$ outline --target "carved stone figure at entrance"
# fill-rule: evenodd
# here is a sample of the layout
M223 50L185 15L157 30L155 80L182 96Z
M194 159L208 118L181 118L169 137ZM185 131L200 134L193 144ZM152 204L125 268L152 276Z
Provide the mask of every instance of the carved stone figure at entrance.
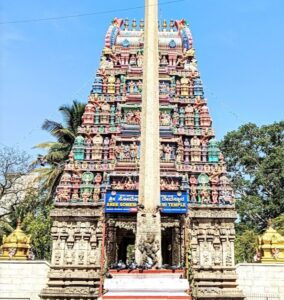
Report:
M140 241L139 245L138 243L138 248L142 255L143 262L144 264L148 264L149 268L151 268L157 266L158 262L157 253L160 249L159 241L158 241L153 233L149 233L146 235L146 239Z

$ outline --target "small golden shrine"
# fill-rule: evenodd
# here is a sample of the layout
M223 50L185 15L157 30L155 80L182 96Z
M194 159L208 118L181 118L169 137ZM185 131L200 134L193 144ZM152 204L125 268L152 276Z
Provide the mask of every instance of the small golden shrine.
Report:
M19 222L18 221L17 226L17 227L10 235L6 236L4 235L3 239L3 243L1 247L0 248L0 260L28 260L30 248L31 248L31 237L25 234L22 230Z
M268 228L263 235L258 238L258 246L260 254L260 262L263 263L284 263L284 237L278 233L275 229L274 230L270 221L268 227Z

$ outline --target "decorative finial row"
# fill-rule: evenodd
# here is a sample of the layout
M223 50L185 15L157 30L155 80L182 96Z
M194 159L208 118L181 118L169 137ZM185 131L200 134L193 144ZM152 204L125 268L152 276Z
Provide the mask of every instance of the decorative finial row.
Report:
M144 31L144 20L142 19L140 20L139 25L139 30L137 27L137 23L136 19L134 19L130 22L128 18L126 18L123 23L124 24L124 28L122 28L126 31L138 31L136 30ZM165 20L161 21L163 22L158 22L158 26L160 31L167 32L167 31L171 32L175 31L175 24L174 20L170 20L169 25L168 22ZM131 26L130 28L130 24L131 22Z
M127 17L124 21L124 30L126 31L130 30L135 31L137 31L137 23L136 19L133 19L131 23L131 29L129 26L129 20ZM144 30L144 20L142 20L144 19L140 20L139 25L139 30L142 31Z
M162 25L162 31L164 32L168 31L173 32L175 29L175 23L172 19L171 21L170 19L169 26L168 28L168 24L166 20L163 20Z

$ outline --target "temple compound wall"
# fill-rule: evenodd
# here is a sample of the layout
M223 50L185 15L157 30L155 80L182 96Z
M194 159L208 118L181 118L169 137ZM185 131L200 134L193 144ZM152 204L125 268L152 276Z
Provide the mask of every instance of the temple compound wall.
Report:
M39 295L42 289L46 284L48 279L47 275L50 267L49 263L45 261L0 261L0 299L4 300L13 299L40 300Z
M243 292L247 300L254 299L264 299L268 300L272 299L277 300L277 299L282 300L284 299L284 264L255 264L244 263L236 265L236 270L238 277L237 284L238 282L239 287Z
M23 299L38 300L40 291L44 288L47 282L48 278L49 263L45 261L0 261L0 299ZM247 300L259 299L260 300L284 300L284 264L255 264L244 263L236 265L237 283L244 294Z

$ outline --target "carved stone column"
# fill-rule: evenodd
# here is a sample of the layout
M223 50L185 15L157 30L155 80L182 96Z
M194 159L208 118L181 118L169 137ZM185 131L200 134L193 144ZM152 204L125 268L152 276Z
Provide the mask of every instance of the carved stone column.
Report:
M110 223L108 224L107 239L106 238L107 247L106 245L107 251L107 262L108 266L112 264L116 263L117 259L116 254L116 246L117 242L116 235L116 231L115 224Z
M172 228L172 249L172 259L173 265L178 265L181 261L181 249L182 245L181 240L180 228L175 226L175 227Z

